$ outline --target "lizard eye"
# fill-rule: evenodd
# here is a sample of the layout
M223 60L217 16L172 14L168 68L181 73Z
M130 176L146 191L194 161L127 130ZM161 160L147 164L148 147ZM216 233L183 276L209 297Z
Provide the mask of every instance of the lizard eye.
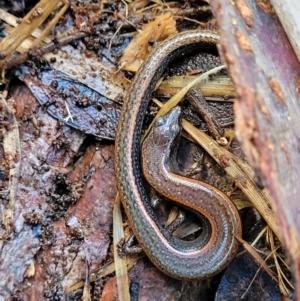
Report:
M156 124L159 126L163 126L165 123L164 119L165 118L161 117L156 120Z

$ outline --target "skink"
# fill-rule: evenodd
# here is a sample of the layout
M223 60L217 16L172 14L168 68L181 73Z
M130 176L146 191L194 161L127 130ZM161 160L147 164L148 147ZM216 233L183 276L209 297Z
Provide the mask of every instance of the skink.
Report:
M115 169L118 188L123 205L133 231L142 248L153 263L163 272L174 278L183 279L202 279L210 277L222 271L230 262L237 252L238 244L233 235L241 235L241 225L239 215L236 208L226 195L214 187L202 182L183 178L170 173L167 167L159 168L158 172L161 180L152 184L159 192L162 186L166 188L165 194L178 203L203 215L209 223L211 231L209 238L202 245L198 240L191 242L185 242L173 237L156 221L154 213L149 204L141 169L140 146L141 131L144 118L150 98L156 83L170 62L181 55L186 54L196 49L210 48L215 46L219 39L218 35L210 32L194 31L188 31L177 35L169 39L155 49L137 73L125 100L119 120L115 143ZM158 120L162 123L169 122L179 112L175 111ZM149 174L154 172L150 167L147 161L144 165L145 172ZM146 155L152 157L154 152Z

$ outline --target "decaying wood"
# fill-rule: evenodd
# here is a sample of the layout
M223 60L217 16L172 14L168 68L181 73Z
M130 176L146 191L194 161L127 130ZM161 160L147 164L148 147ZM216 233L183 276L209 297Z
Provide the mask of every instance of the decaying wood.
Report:
M244 149L249 161L255 169L257 174L262 180L269 194L273 208L279 220L281 236L292 261L294 274L296 281L296 289L299 295L300 289L300 254L299 250L300 242L300 221L299 217L300 207L299 199L300 159L299 153L300 139L300 107L299 103L300 73L300 64L290 43L271 5L264 1L237 1L233 2L213 0L211 5L220 27L221 39L220 52L227 66L236 88L237 94L237 101L235 105L236 130L243 144Z
M300 2L296 0L287 0L283 2L279 0L270 0L271 4L272 4L277 15L285 31L294 50L297 56L300 62L300 22L299 18L300 6Z

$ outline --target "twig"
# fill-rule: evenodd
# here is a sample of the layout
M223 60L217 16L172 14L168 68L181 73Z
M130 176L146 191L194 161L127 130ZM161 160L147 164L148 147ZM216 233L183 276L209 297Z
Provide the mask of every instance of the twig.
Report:
M31 51L20 55L16 57L13 57L7 61L4 65L4 69L9 69L23 63L31 56L39 55L40 56L44 54L66 45L74 41L75 40L80 39L85 37L89 34L88 33L82 32L78 32L78 33L59 39L44 46L32 49Z

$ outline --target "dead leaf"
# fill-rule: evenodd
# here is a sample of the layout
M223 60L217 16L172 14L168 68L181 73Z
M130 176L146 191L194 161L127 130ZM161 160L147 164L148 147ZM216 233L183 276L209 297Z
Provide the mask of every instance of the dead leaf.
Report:
M128 46L124 52L122 57L120 60L120 68L129 71L137 71L141 65L147 57L152 48L156 43L165 39L169 36L177 32L176 28L176 24L172 14L168 13L156 18L156 20L145 25L143 31L136 35Z

